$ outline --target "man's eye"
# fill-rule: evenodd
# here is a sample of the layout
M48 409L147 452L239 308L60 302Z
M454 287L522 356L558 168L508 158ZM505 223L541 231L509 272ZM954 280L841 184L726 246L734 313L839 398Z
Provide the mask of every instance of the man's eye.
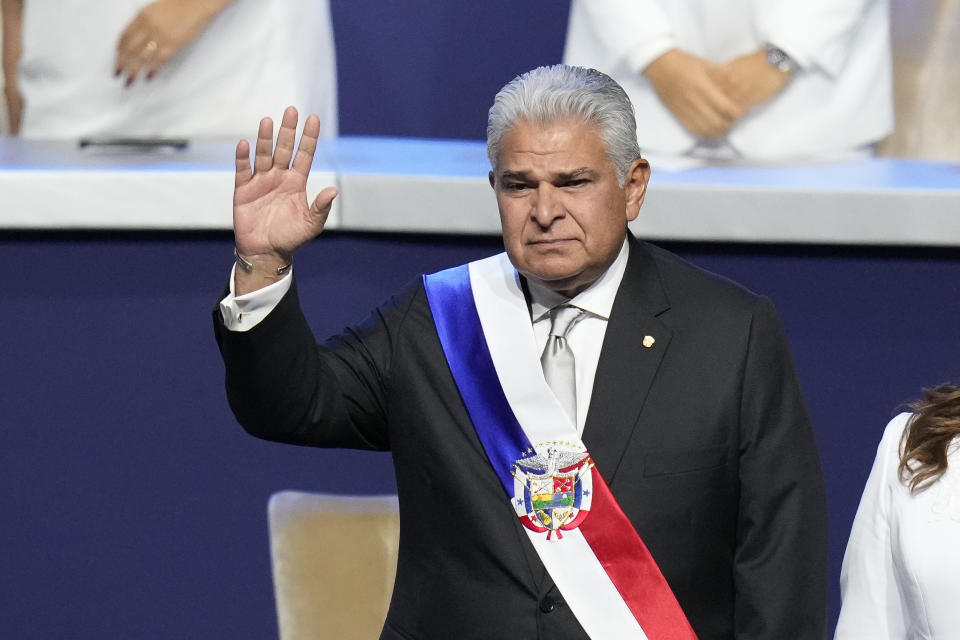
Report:
M506 183L504 186L505 190L512 191L521 191L526 189L527 185L523 183Z
M589 183L589 179L573 179L575 180L570 180L566 182L563 186L568 187L578 187L583 186Z

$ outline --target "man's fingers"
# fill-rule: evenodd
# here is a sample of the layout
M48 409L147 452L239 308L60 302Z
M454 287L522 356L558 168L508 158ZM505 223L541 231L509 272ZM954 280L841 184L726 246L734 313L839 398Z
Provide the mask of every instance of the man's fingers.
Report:
M249 182L252 177L251 165L249 156L250 150L249 143L245 140L241 140L237 145L236 149L235 160L236 171L235 176L235 187L239 187Z
M306 120L298 149L293 162L293 169L306 177L309 173L311 168L320 130L320 124L319 117L312 113Z
M289 167L293 152L296 134L298 115L297 110L291 106L285 110L282 118L281 125L277 138L276 147L273 157L273 165L281 168L285 168Z
M271 169L273 165L272 153L273 149L273 122L271 118L265 117L261 121L259 126L254 165L255 172L265 172Z
M334 198L338 195L338 191L336 187L331 186L325 188L317 195L310 208L311 214L319 218L319 224L324 224L331 209Z

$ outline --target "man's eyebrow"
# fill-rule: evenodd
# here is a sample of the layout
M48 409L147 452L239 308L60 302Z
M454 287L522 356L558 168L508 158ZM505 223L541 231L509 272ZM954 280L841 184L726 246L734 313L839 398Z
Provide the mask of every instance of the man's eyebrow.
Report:
M559 180L573 180L584 176L594 175L594 170L588 167L582 167L577 169L566 172L562 172L555 174L555 178ZM510 179L514 180L525 181L529 179L527 173L522 171L504 170L500 175L500 179Z
M594 173L593 170L588 167L582 167L569 172L556 174L558 175L556 176L562 180L570 180L579 178L585 175L591 175Z

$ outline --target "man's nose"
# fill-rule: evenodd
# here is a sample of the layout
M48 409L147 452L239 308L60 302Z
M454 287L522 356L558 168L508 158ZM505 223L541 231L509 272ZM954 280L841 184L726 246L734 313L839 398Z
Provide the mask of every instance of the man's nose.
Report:
M563 207L558 189L554 185L541 183L536 190L536 197L532 209L532 216L541 227L548 227L557 219L565 216L565 210Z

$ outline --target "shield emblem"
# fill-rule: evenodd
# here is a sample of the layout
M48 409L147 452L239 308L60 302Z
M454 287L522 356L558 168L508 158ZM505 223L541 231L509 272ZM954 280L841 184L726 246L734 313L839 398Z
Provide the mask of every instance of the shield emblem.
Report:
M566 443L549 443L533 455L525 456L515 462L512 471L514 479L514 503L517 513L525 527L534 531L547 533L547 539L552 539L555 532L557 541L563 538L561 531L576 529L589 512L592 490L592 472L593 464L586 450Z

